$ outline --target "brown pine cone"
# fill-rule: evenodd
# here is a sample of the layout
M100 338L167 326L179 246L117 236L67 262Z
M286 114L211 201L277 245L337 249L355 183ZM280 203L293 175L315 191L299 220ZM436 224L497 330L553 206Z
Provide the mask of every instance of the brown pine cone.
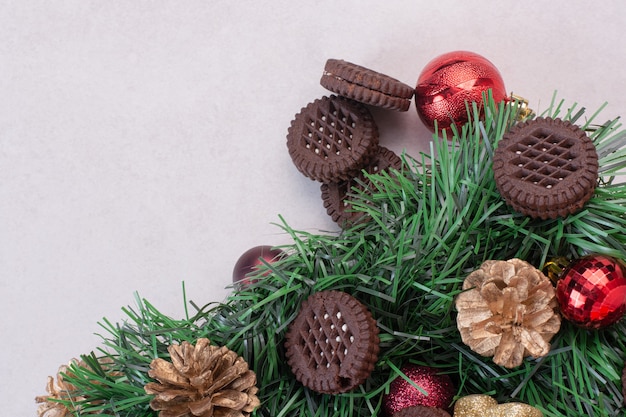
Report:
M70 395L77 389L74 386L66 381L63 376L68 373L68 365L61 365L58 370L56 380L51 376L48 377L46 388L48 395L38 396L34 399L39 405L37 411L38 417L61 417L70 416L74 413L63 404L55 400L68 400L79 401L83 398L74 398ZM80 366L84 366L84 363L73 359L72 362L76 363Z
M160 417L186 417L190 416L205 417L246 417L260 405L257 393L255 373L249 369L244 359L226 347L211 346L208 339L203 338L198 340L195 346L186 341L179 345L172 345L168 348L171 358L171 363L159 357L151 362L149 375L159 381L148 383L144 388L146 393L156 395L150 404L151 408L160 412Z
M88 412L83 410L84 406L88 401L84 396L78 395L80 392L78 388L69 382L66 377L75 378L74 370L80 368L92 370L83 360L72 359L69 364L60 366L56 376L56 380L51 376L48 377L46 388L48 395L44 395L35 397L35 401L39 404L37 411L38 417L68 417L76 415L85 415L100 414L103 412ZM108 360L100 358L99 361L102 368L106 370L111 377L117 375L108 370ZM95 405L102 402L92 402L89 405ZM97 383L95 380L90 382Z
M481 356L493 356L494 363L509 368L518 367L526 356L539 357L547 355L550 349L550 340L560 329L561 320L557 310L555 290L550 281L543 273L528 263L519 259L513 259L506 261L487 261L465 279L462 293L456 297L456 306L458 311L457 325L464 343Z

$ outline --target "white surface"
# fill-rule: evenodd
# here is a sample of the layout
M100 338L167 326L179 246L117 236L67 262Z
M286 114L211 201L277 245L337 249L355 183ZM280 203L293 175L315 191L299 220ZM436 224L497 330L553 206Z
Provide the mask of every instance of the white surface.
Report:
M424 64L441 53L464 48L484 55L500 69L508 89L528 98L535 109L546 109L555 88L561 97L595 110L604 101L610 102L602 120L626 113L626 81L623 20L626 3L569 1L532 2L472 1L318 1L305 3L246 1L0 1L0 335L2 415L35 415L34 395L43 394L46 380L63 363L98 346L98 321L105 316L116 322L124 317L119 308L133 303L134 290L167 313L183 317L181 282L185 281L189 298L200 304L225 298L234 262L244 250L259 244L285 244L289 239L274 223L281 213L292 227L311 231L335 229L320 203L319 186L296 172L286 151L285 134L292 116L310 101L327 93L318 83L326 58L341 58L381 71L413 85ZM415 154L431 139L412 108L405 114L376 112L383 146Z

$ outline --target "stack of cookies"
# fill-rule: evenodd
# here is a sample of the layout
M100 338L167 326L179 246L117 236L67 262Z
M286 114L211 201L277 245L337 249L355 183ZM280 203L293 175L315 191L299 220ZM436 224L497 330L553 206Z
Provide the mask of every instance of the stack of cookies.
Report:
M306 176L321 183L322 196L327 213L343 228L363 220L363 213L351 211L350 196L354 191L369 192L369 183L364 173L372 174L391 169L400 170L403 162L394 152L379 145L379 135L377 126L367 106L371 106L400 111L408 111L414 92L413 88L391 77L355 64L341 60L328 59L320 81L321 85L337 95L325 96L310 103L299 112L292 121L287 134L287 146L291 157L298 170Z

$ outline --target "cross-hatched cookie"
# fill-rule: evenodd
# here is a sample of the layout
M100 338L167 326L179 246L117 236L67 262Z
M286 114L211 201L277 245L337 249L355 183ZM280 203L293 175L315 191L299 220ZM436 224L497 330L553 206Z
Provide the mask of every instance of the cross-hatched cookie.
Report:
M496 185L503 198L514 210L534 218L553 219L575 213L592 197L597 183L598 173L598 158L594 144L583 130L569 122L556 118L539 118L518 124L508 131L499 142L494 153L493 168Z
M345 181L321 184L321 192L323 203L328 215L338 224L343 228L348 227L364 220L364 213L353 210L351 204L352 199L350 195L356 189L368 193L372 192L371 183L361 171L357 177ZM402 166L402 160L392 151L379 145L378 151L371 159L367 166L363 170L369 174L373 174L382 172L392 168L396 170L400 170Z
M291 324L287 333L285 344L287 361L297 380L310 389L321 393L336 394L349 391L361 384L370 376L378 357L379 347L378 329L375 321L364 305L347 293L338 291L322 291L311 295L302 305L299 313Z
M350 99L366 104L387 109L392 109L402 111L408 111L414 92L414 88L394 78L367 68L344 60L328 59L320 82L323 87L335 93Z
M378 129L369 110L364 105L335 95L318 99L310 103L299 112L292 121L287 133L287 147L293 162L299 171L309 178L322 182L331 182L347 180L355 176L368 163L369 159L378 147Z

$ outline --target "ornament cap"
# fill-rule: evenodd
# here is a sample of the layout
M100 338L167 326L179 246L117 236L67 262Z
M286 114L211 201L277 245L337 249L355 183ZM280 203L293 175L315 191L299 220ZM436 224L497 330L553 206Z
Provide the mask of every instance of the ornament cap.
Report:
M517 106L517 110L516 121L523 121L530 118L534 117L535 113L529 106L529 101L523 97L515 94L512 92L507 100Z
M560 277L564 270L569 265L570 261L569 259L565 257L560 256L552 258L544 264L542 268L542 272L550 279L552 283L556 285L559 281Z

